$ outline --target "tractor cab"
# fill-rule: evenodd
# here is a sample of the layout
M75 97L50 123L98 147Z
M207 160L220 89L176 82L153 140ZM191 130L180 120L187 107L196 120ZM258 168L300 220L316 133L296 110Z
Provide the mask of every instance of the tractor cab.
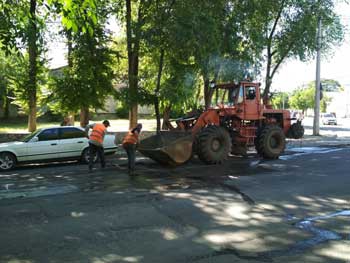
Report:
M213 94L211 104L211 108L220 109L224 109L225 116L230 115L234 115L241 119L248 120L257 120L262 118L262 109L260 97L260 83L255 83L243 81L237 84L233 83L217 84L212 84Z

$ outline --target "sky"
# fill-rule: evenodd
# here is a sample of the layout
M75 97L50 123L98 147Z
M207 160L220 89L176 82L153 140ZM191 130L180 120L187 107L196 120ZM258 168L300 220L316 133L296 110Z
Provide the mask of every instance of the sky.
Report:
M342 21L346 28L345 39L341 46L335 47L331 55L326 56L322 56L321 65L321 78L326 79L333 79L339 81L340 84L350 89L350 69L349 65L350 57L350 4L340 3L342 4L337 4L336 11L341 17ZM284 63L276 74L273 81L272 86L272 91L290 91L303 85L315 80L316 76L316 64L315 60L307 62L302 62L295 60L289 60ZM50 68L56 68L67 64L65 57L66 47L60 38L49 43L49 50ZM119 26L114 22L112 20L108 28L112 30ZM263 82L263 78L257 81Z

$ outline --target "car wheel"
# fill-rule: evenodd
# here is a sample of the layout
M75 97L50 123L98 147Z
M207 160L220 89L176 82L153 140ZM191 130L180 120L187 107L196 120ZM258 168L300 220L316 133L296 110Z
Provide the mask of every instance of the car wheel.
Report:
M89 148L88 148L84 149L84 150L81 157L81 162L88 164L89 162L89 154L90 156ZM98 161L98 157L96 152L93 158L93 163L96 163Z
M1 153L0 156L0 170L4 171L12 169L16 166L16 158L13 154L9 153Z

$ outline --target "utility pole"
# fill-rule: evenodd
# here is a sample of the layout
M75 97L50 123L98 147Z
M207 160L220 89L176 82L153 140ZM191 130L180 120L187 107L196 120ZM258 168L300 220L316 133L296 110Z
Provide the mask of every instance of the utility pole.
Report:
M318 19L317 44L317 48L316 69L316 81L315 86L316 84L315 91L315 103L314 114L313 131L313 135L316 136L320 135L319 130L319 126L320 106L320 86L321 82L320 79L321 49L321 44L322 32L321 34L322 26L322 22L320 16Z

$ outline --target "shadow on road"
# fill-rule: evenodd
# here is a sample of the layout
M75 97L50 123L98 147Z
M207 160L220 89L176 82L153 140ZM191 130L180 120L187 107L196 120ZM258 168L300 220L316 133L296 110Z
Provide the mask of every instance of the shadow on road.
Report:
M325 197L320 193L306 194L301 191L291 191L277 186L270 188L266 186L272 181L282 177L282 171L293 168L295 174L281 179L286 185L292 185L309 175L298 161L294 161L292 166L286 167L282 161L264 162L251 155L250 158L233 157L223 165L213 166L206 166L194 160L183 166L175 168L167 168L145 159L137 164L139 176L129 179L124 166L110 167L104 170L97 169L91 176L78 171L85 171L86 167L74 164L57 165L51 164L42 169L26 169L14 171L2 180L12 180L16 178L24 184L37 184L39 180L46 180L50 183L65 182L79 186L80 192L37 198L31 198L0 200L0 262L163 262L237 262L241 261L264 262L329 262L346 260L347 253L329 253L339 245L338 241L316 243L312 245L298 246L307 243L315 236L311 233L297 228L296 224L306 217L312 217L321 210L332 211L335 207L348 204L348 200L329 196ZM270 197L260 201L255 200L257 193L250 196L236 183L238 178L247 178L251 176L260 176L266 188L255 191ZM322 227L337 232L343 239L347 238L348 224L332 222ZM259 189L260 185L251 180L248 187ZM267 180L263 174L269 175L272 179ZM317 177L318 182L326 177ZM326 164L333 164L330 158Z
M350 130L350 128L348 127L344 127L340 125L321 125L320 127L320 131L324 131L324 132L328 131L335 132L341 132L339 131L345 132L349 132ZM313 126L311 125L305 125L303 126L307 129L313 129Z

